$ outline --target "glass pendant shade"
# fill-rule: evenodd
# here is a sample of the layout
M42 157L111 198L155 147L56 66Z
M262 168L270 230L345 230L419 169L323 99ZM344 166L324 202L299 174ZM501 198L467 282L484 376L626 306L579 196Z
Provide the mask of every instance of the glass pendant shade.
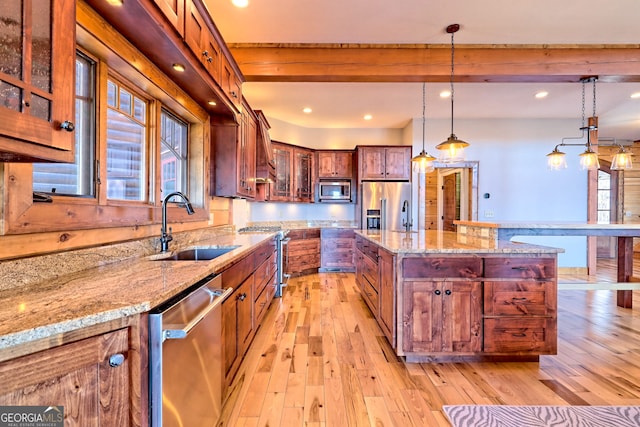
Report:
M558 170L567 168L566 156L564 152L559 151L557 145L552 152L547 155L547 163L550 170Z
M464 151L465 147L469 146L469 143L458 139L455 134L452 133L447 140L437 145L436 148L441 151L440 156L440 161L448 163L453 162L464 161Z
M432 172L434 169L433 162L437 159L430 155L423 149L419 155L415 156L411 159L412 163L413 171L417 173L423 173L421 174Z
M600 167L597 153L592 151L591 148L587 148L587 150L580 155L580 165L583 170L596 170Z
M617 154L615 154L612 160L611 167L612 170L623 170L632 169L632 162L631 153L626 152L622 146Z

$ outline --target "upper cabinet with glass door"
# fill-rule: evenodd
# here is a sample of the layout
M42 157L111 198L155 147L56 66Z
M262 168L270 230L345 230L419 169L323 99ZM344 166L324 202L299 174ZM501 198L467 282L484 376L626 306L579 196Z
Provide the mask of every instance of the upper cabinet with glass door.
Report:
M75 44L75 0L3 0L0 9L0 161L23 162L43 161L70 162L74 161L74 84Z

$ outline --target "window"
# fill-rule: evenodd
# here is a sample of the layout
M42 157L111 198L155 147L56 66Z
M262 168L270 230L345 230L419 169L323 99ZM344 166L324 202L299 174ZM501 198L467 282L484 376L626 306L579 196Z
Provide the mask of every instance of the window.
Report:
M608 224L611 220L611 175L603 170L598 170L597 203L597 223L602 224Z
M188 169L187 160L188 132L188 125L183 121L163 108L161 114L161 187L162 193L166 195L173 191L178 191L187 192L187 173Z
M147 120L148 102L134 94L132 90L109 78L107 85L107 197L111 199L141 201L147 200L146 183L147 131Z
M96 62L78 51L76 55L75 118L75 163L71 164L61 163L34 163L33 168L33 191L73 196L95 197L95 140L95 100L95 84Z

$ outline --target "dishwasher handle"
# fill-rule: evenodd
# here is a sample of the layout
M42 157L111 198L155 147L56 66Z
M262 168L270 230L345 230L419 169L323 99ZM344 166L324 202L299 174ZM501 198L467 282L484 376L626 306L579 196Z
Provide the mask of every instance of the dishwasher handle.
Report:
M214 289L214 290L205 288L204 290L210 294L211 298L211 303L209 304L189 321L183 328L178 328L174 329L169 325L166 325L170 327L162 330L162 341L169 339L182 339L186 338L190 331L209 313L220 304L234 291L232 287L225 289Z

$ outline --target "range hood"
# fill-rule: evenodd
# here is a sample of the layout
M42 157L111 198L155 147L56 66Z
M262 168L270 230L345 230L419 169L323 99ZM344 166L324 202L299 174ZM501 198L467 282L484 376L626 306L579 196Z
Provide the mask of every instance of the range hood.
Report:
M256 110L255 112L258 117L258 123L256 155L256 184L275 182L275 163L273 159L273 151L271 145L271 141L269 133L270 126L262 110Z

